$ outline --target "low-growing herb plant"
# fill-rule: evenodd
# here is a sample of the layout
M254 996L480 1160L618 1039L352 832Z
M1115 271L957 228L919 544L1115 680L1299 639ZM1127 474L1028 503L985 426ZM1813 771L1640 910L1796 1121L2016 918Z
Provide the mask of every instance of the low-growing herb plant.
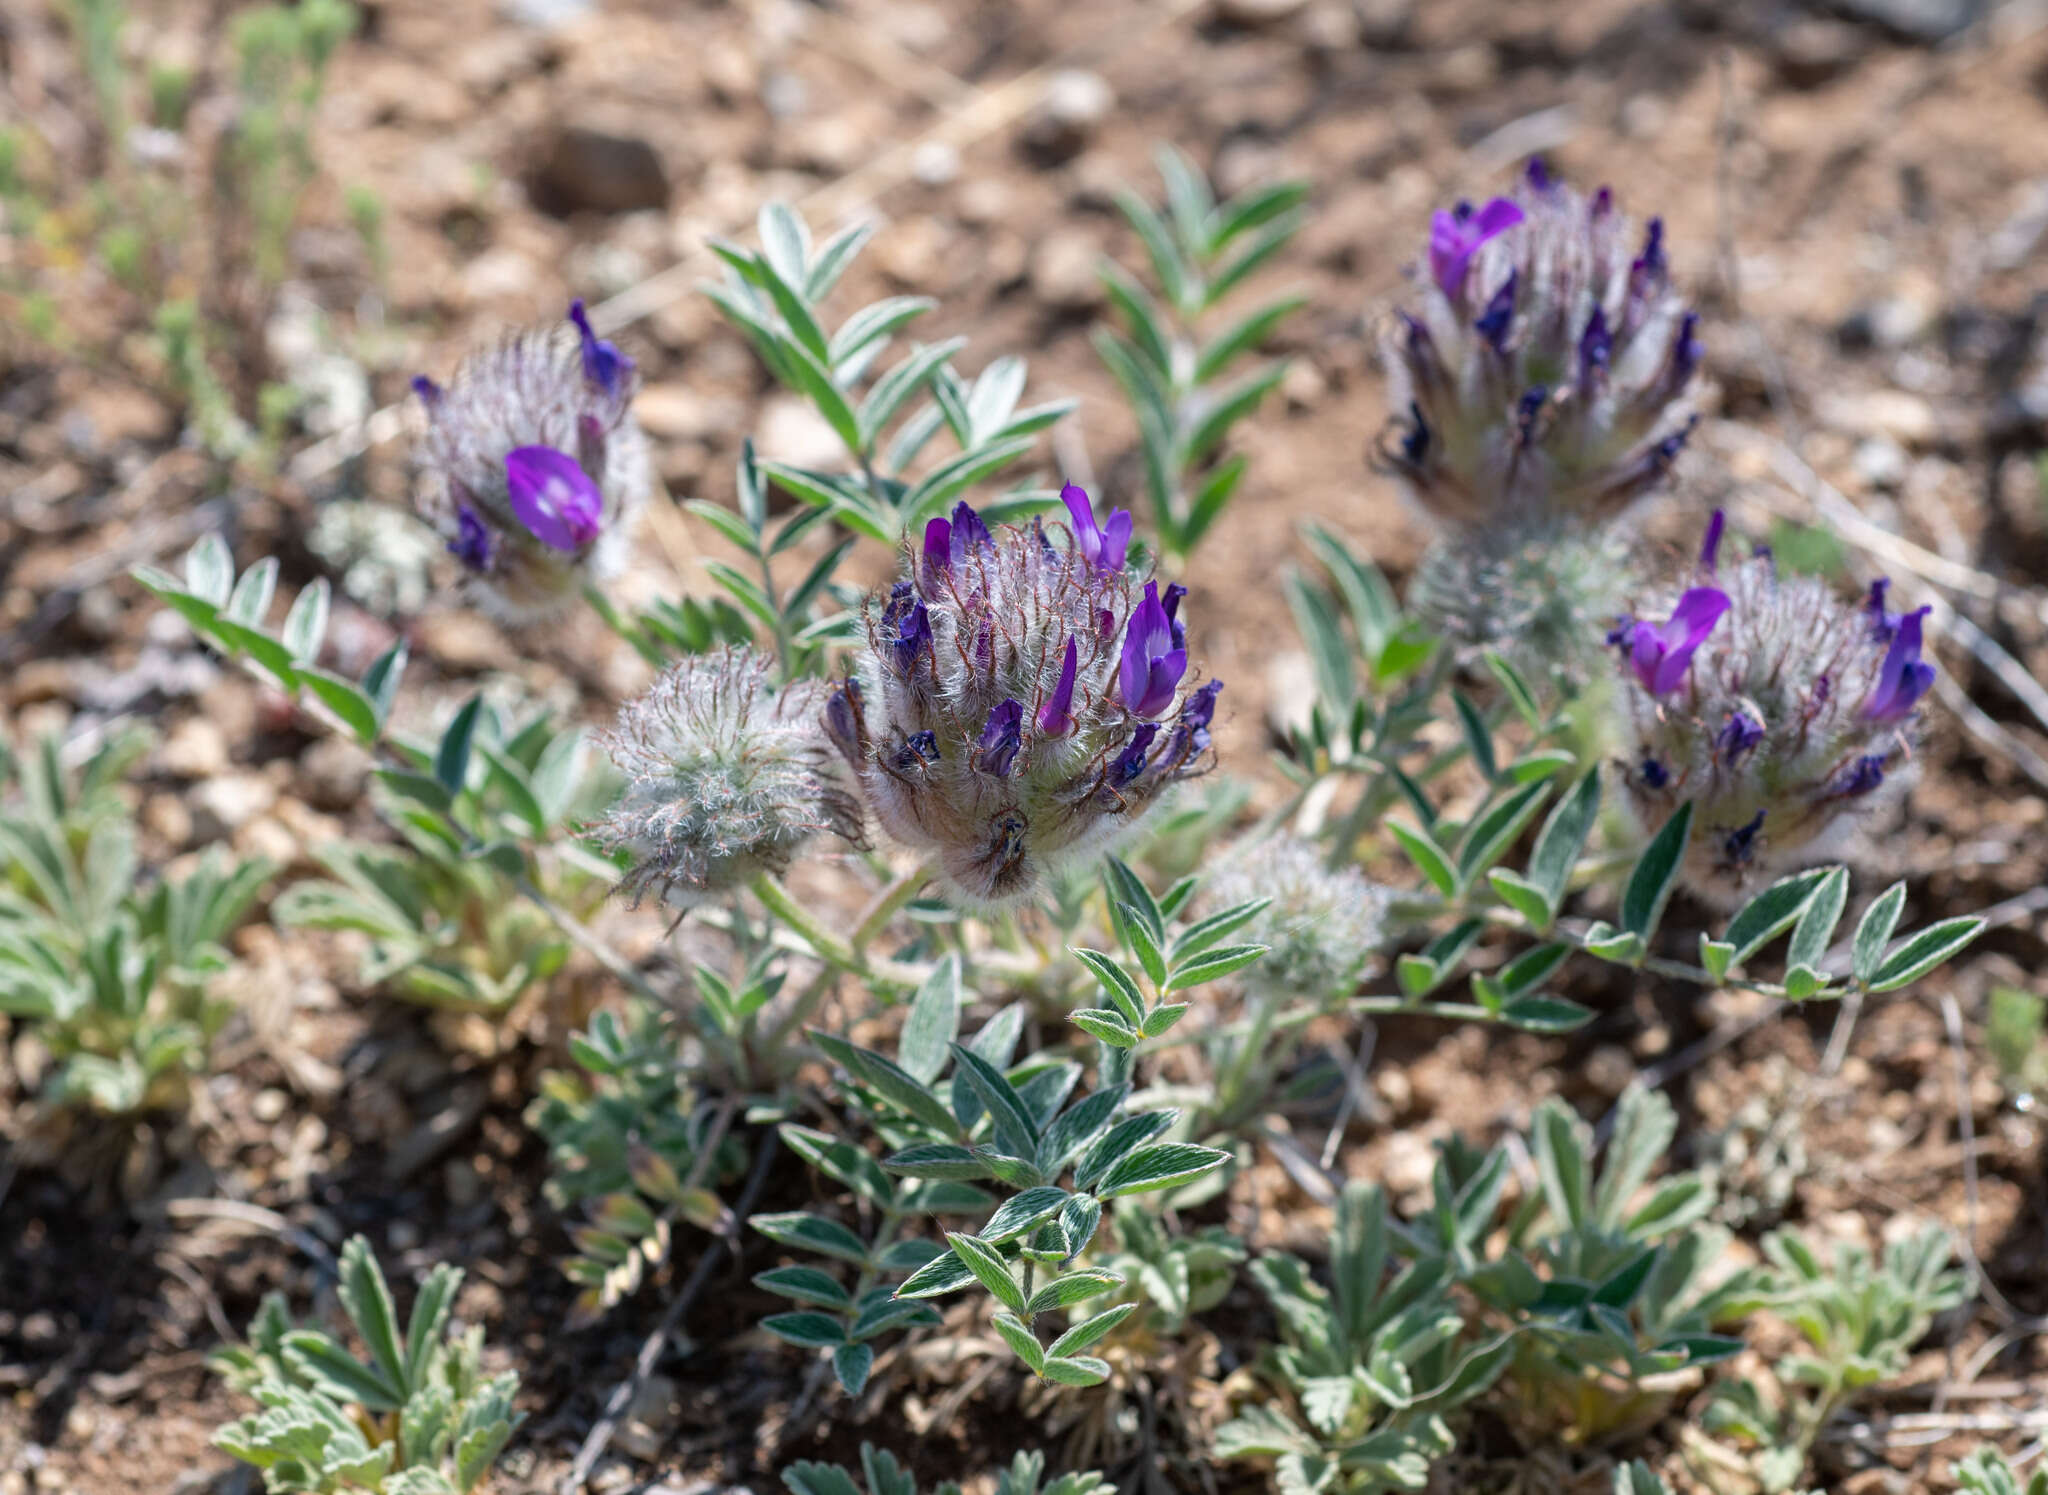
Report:
M886 1451L863 1442L858 1480L854 1471L841 1466L808 1461L793 1464L781 1472L782 1482L793 1495L920 1495L916 1477ZM994 1495L1110 1495L1116 1487L1095 1471L1061 1475L1048 1482L1045 1477L1046 1456L1039 1451L1018 1452L1008 1467L999 1469L993 1488ZM949 1481L933 1486L929 1495L959 1495L960 1485Z
M349 1323L367 1354L361 1357L324 1329L295 1326L281 1295L266 1297L245 1345L217 1352L210 1362L233 1389L256 1400L262 1409L223 1427L213 1436L217 1446L262 1470L266 1490L277 1492L371 1491L376 1495L465 1495L477 1489L525 1416L512 1407L520 1379L510 1372L488 1377L482 1372L482 1330L455 1335L449 1323L462 1272L443 1263L422 1281L403 1329L382 1270L364 1238L354 1237L343 1248L338 1292Z

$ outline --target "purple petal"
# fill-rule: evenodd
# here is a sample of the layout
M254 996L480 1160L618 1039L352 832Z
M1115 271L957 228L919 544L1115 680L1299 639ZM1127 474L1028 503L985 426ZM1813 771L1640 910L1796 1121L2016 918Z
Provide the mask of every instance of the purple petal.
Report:
M1134 525L1131 511L1118 509L1112 512L1102 531L1103 539L1100 566L1106 571L1120 571L1125 563Z
M1137 727L1125 749L1111 765L1108 778L1111 787L1120 789L1136 779L1144 770L1149 749L1159 730L1155 723L1147 722Z
M576 326L580 335L583 369L587 380L608 395L617 395L635 364L612 343L597 338L586 315L583 300L572 301L568 317Z
M958 503L951 516L952 559L956 562L965 558L966 553L974 549L994 549L994 539L986 524L972 507L964 501Z
M1658 759L1646 753L1639 766L1639 773L1644 785L1653 790L1659 790L1667 786L1671 777L1668 770Z
M1432 436L1431 430L1417 402L1411 401L1409 408L1409 428L1401 437L1401 451L1403 460L1411 467L1417 468L1421 467L1429 452Z
M1658 696L1675 691L1683 684L1693 655L1732 605L1727 594L1713 587L1698 587L1684 592L1668 621L1661 626L1639 621L1633 624L1626 635L1632 669L1645 689Z
M949 572L951 563L951 524L944 518L933 518L926 523L923 541L923 575L927 586L936 590L938 577Z
M1480 209L1472 223L1478 237L1475 248L1510 228L1524 221L1526 215L1520 205L1505 197L1496 197Z
M1188 593L1188 588L1179 583L1170 583L1162 600L1163 609L1169 621L1171 646L1175 649L1185 650L1185 626L1179 615L1179 605Z
M1021 743L1022 704L1014 698L1006 698L991 710L979 740L975 767L995 777L1006 777L1010 772Z
M1827 791L1825 797L1830 799L1859 797L1873 792L1882 785L1885 775L1886 754L1871 754L1859 757L1850 767Z
M1900 615L1892 612L1887 608L1885 600L1890 581L1888 577L1880 577L1872 581L1865 606L1869 615L1872 634L1877 641L1889 643L1896 634L1900 621Z
M1511 270L1509 275L1488 302L1486 308L1474 324L1475 328L1486 340L1496 353L1505 353L1507 336L1511 328L1515 310L1518 281L1518 270Z
M1725 512L1718 508L1712 513L1700 554L1700 569L1710 575L1716 573L1718 552L1725 529Z
M1470 260L1486 242L1524 220L1523 210L1509 198L1495 197L1473 215L1466 204L1459 205L1465 212L1437 212L1432 218L1429 258L1433 278L1447 297L1456 298L1461 291Z
M535 537L553 549L573 554L589 544L600 532L603 509L602 495L596 484L570 456L549 446L533 445L514 448L505 459L509 503L518 519Z
M1525 169L1525 180L1531 189L1540 193L1548 192L1553 184L1553 179L1544 158L1539 154L1529 157Z
M448 542L447 549L470 570L480 572L488 570L491 554L491 536L488 528L474 510L466 503L458 508L458 533L455 539Z
M1728 719L1716 739L1716 747L1722 757L1730 763L1752 750L1761 742L1765 732L1764 724L1746 710L1736 710Z
M1935 669L1921 660L1923 619L1932 609L1924 606L1901 617L1880 670L1878 683L1864 706L1864 716L1879 723L1903 720L1932 686L1936 677Z
M1753 819L1741 828L1727 834L1724 840L1724 852L1730 862L1739 865L1748 863L1754 854L1755 844L1762 830L1766 812L1759 809Z
M417 375L411 381L411 387L427 407L431 415L443 397L443 389L430 378L424 375Z
M1071 710L1076 680L1078 654L1076 641L1070 636L1066 643L1060 676L1053 692L1038 712L1036 720L1039 731L1048 736L1056 737L1065 735L1074 726Z
M1096 521L1090 500L1085 490L1073 483L1066 483L1059 496L1069 512L1072 531L1076 546L1085 559L1092 564L1099 564L1103 549L1104 536Z
M1588 319L1579 343L1579 383L1582 388L1590 388L1605 378L1612 356L1613 340L1602 308L1596 305Z

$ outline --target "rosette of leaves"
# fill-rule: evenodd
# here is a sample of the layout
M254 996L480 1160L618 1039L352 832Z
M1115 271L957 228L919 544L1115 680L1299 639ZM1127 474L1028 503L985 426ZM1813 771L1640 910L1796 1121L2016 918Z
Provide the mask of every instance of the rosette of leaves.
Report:
M47 737L20 761L0 750L0 792L12 787L0 812L0 1013L30 1024L56 1065L39 1093L46 1102L122 1115L160 1108L183 1109L192 1075L203 1070L212 1041L234 1009L214 988L232 961L223 943L251 909L273 871L262 859L239 859L214 846L179 878L145 882L138 862L134 821L115 790L129 764L150 745L145 734L114 735L74 769L65 767L59 742Z
M713 1189L745 1164L738 1141L713 1136L715 1106L700 1094L682 1058L672 1016L637 999L620 1015L602 1011L568 1045L580 1072L547 1071L524 1118L547 1142L551 1167L543 1192L554 1209L587 1217L568 1231L575 1249L562 1270L580 1288L571 1322L591 1323L635 1291L668 1255L676 1221L718 1234L729 1228L730 1214Z
M793 1495L919 1495L915 1476L886 1451L863 1442L859 1474L842 1466L804 1460L783 1470L780 1478ZM1111 1495L1116 1487L1094 1470L1058 1476L1048 1483L1045 1478L1045 1455L1038 1450L1017 1453L1009 1465L998 1472L992 1495ZM930 1495L960 1495L960 1485L949 1480L933 1487Z
M323 846L314 852L331 877L295 884L277 898L274 917L286 925L358 932L370 940L360 969L363 984L427 1006L496 1015L561 969L574 947L551 917L520 893L529 869L522 841L547 844L532 873L543 894L578 917L595 912L618 869L563 832L600 805L603 789L579 728L560 729L544 715L512 733L480 696L461 706L420 772L408 767L377 770L381 814L400 839L395 845L350 841Z
M422 1283L402 1331L387 1282L365 1239L355 1236L343 1249L338 1296L367 1357L354 1355L341 1339L321 1329L295 1326L280 1295L266 1297L245 1345L217 1352L209 1362L233 1389L255 1399L262 1409L217 1430L215 1445L262 1470L266 1490L276 1492L374 1491L381 1495L464 1495L478 1487L524 1417L512 1408L519 1377L510 1372L487 1378L481 1370L482 1332L476 1328L458 1337L447 1331L462 1271L442 1263Z
M1765 1309L1795 1327L1808 1343L1802 1352L1778 1357L1771 1365L1776 1394L1755 1376L1720 1383L1702 1421L1705 1428L1751 1447L1754 1473L1768 1495L1791 1489L1803 1473L1816 1441L1828 1423L1862 1396L1905 1371L1912 1347L1928 1333L1936 1316L1967 1301L1972 1287L1969 1274L1951 1268L1953 1247L1949 1233L1935 1224L1890 1244L1877 1260L1863 1247L1840 1242L1829 1260L1793 1231L1779 1230L1763 1238L1767 1266L1744 1283L1743 1309Z
M1217 1431L1214 1450L1220 1459L1271 1458L1277 1487L1287 1495L1329 1492L1358 1495L1424 1489L1433 1464L1455 1446L1445 1414L1483 1393L1499 1376L1512 1347L1509 1335L1474 1344L1452 1295L1449 1263L1441 1258L1413 1262L1391 1276L1393 1229L1382 1194L1376 1187L1353 1182L1339 1198L1332 1235L1328 1286L1316 1280L1308 1264L1287 1253L1267 1253L1249 1269L1279 1320L1281 1341L1261 1355L1262 1370L1282 1396L1244 1407Z
M1123 1333L1141 1332L1162 1338L1178 1334L1191 1317L1208 1312L1226 1299L1247 1253L1242 1242L1223 1227L1209 1226L1185 1234L1172 1229L1158 1213L1134 1203L1117 1209L1110 1220L1116 1248L1100 1256L1101 1267L1123 1278L1125 1285L1113 1295L1116 1302L1135 1302L1144 1310Z
M888 369L869 377L901 330L937 305L929 297L893 296L854 311L829 334L820 319L821 307L874 230L857 224L816 245L801 215L782 203L769 203L759 213L759 251L721 240L711 244L727 268L723 283L706 285L703 292L749 340L776 380L811 403L845 447L852 471L836 472L762 460L758 470L777 486L855 533L891 545L952 505L971 486L991 479L1030 453L1039 434L1075 407L1072 399L1019 408L1027 376L1023 360L1008 356L991 361L970 384L950 367L966 338L912 345ZM693 512L762 561L791 543L811 520L802 515L765 543L765 510L743 489L739 520L712 505L692 504ZM750 578L724 567L712 573L743 608L772 626L772 603ZM990 524L1045 506L1055 497L1050 491L1032 490L977 506ZM936 462L919 461L943 427L958 451ZM928 401L906 417L912 403L928 393Z
M1171 1110L1131 1110L1129 1085L1115 1082L1069 1104L1082 1066L1053 1054L1016 1055L1025 1015L1021 1006L1003 1009L966 1043L957 1041L962 1006L949 961L913 1002L895 1059L824 1033L811 1036L843 1070L842 1096L850 1108L866 1117L890 1151L880 1161L843 1139L785 1127L790 1144L849 1189L879 1217L872 1241L821 1215L755 1218L754 1225L777 1239L858 1265L861 1273L853 1288L783 1275L761 1283L826 1311L769 1320L772 1332L842 1354L930 1299L978 1286L996 1300L996 1330L1037 1376L1059 1385L1094 1385L1108 1377L1107 1363L1084 1353L1137 1309L1131 1302L1081 1319L1045 1343L1036 1324L1123 1285L1120 1276L1079 1260L1095 1237L1107 1201L1189 1182L1223 1165L1227 1153L1163 1139L1177 1118ZM946 1233L946 1245L896 1240L896 1230L910 1213L953 1213L966 1203L963 1186L994 1208L975 1230ZM915 1270L888 1294L877 1289L879 1275L914 1264ZM999 1204L979 1185L991 1181L1009 1193ZM868 1358L848 1353L864 1378Z
M2015 1471L2001 1452L1986 1446L1951 1467L1951 1476L1966 1495L2048 1495L2048 1468L2037 1468L2030 1478Z
M1307 299L1292 293L1263 303L1218 326L1211 316L1246 280L1280 253L1303 225L1308 183L1293 180L1257 185L1220 204L1202 172L1171 146L1161 146L1154 156L1167 193L1165 215L1132 190L1119 193L1118 204L1143 245L1154 283L1149 288L1112 259L1102 261L1100 276L1123 327L1098 326L1093 337L1098 354L1120 385L1137 418L1146 486L1163 550L1180 561L1191 554L1233 497L1246 471L1246 457L1221 455L1232 427L1253 413L1288 372L1286 360L1270 360L1244 373L1242 366Z
M1740 1317L1753 1284L1741 1275L1711 1287L1705 1279L1729 1240L1727 1231L1701 1223L1713 1204L1711 1187L1699 1173L1672 1174L1652 1184L1651 1175L1670 1150L1677 1121L1668 1099L1636 1087L1623 1096L1609 1142L1597 1162L1590 1131L1559 1101L1545 1101L1534 1113L1528 1145L1540 1186L1508 1217L1503 1250L1488 1252L1508 1171L1508 1153L1500 1146L1482 1153L1458 1143L1443 1149L1435 1172L1433 1208L1406 1233L1418 1260L1439 1262L1515 1335L1513 1353L1495 1399L1530 1440L1596 1444L1623 1438L1657 1421L1706 1368L1736 1353L1742 1341L1716 1333L1717 1326Z

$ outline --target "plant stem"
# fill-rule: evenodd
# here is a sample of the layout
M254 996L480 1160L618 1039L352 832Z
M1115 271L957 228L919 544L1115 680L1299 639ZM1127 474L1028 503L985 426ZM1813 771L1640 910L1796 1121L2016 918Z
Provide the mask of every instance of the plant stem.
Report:
M828 930L811 915L772 874L763 871L750 882L751 889L768 910L804 941L818 956L832 966L859 974L867 974L867 964L845 940Z
M910 870L900 875L879 892L864 912L851 935L849 943L856 955L863 953L870 942L884 931L894 916L910 903L931 878L935 869L928 863L920 863Z

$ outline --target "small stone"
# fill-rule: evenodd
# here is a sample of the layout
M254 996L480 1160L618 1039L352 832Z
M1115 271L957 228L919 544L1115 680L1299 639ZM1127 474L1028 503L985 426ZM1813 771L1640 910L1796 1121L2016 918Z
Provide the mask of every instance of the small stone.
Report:
M1314 363L1307 359L1297 359L1289 364L1281 380L1281 394L1292 409L1307 410L1320 402L1328 390L1327 382Z
M1635 1062L1626 1050L1616 1045L1600 1045L1587 1057L1583 1071L1587 1083L1596 1092L1609 1099L1617 1098L1628 1086L1636 1074Z
M514 658L502 634L486 619L470 611L450 609L429 614L419 620L415 629L419 647L447 668L460 671L479 671L510 667Z
M1787 84L1797 88L1812 88L1825 84L1854 68L1870 50L1868 31L1841 21L1814 18L1795 21L1771 30L1772 59L1778 74Z
M758 445L763 456L800 467L823 467L846 459L846 450L838 435L809 402L791 394L777 394L764 403L758 427Z
M1114 94L1109 84L1097 73L1069 68L1052 75L1038 107L1025 126L1022 136L1024 147L1042 165L1054 165L1072 158L1091 140L1114 106Z
M189 844L193 831L193 820L181 797L174 794L165 793L153 795L145 801L141 815L142 824L151 833L172 848L181 849Z
M163 745L159 757L163 769L174 776L186 779L202 779L221 773L229 766L230 756L226 737L219 725L209 718L200 715L180 723Z
M920 143L912 153L911 166L912 175L920 184L930 187L949 185L958 175L962 164L956 147L945 141L931 140Z
M408 1220L394 1220L389 1228L389 1246L392 1251L401 1253L412 1251L419 1246L421 1239L421 1232L418 1226Z
M1287 19L1301 10L1307 0L1217 0L1216 12L1220 19L1236 26L1254 28L1271 25Z
M306 749L299 760L299 789L308 802L323 810L346 811L356 806L362 799L373 760L369 752L356 743L337 736L320 738Z
M227 773L212 777L198 784L189 797L196 839L204 843L224 839L270 809L276 799L276 792L266 778L250 773Z
M1361 38L1368 47L1390 49L1403 45L1407 40L1415 9L1415 0L1351 0Z
M1846 15L1876 26L1905 41L1932 45L1946 40L1973 22L1984 9L1984 0L1834 0L1834 8Z
M1901 390L1884 389L1855 393L1824 394L1817 403L1816 414L1822 424L1855 436L1887 436L1911 449L1930 445L1939 435L1940 421L1933 407L1924 399Z
M1389 1135L1381 1174L1387 1188L1399 1198L1405 1200L1422 1195L1428 1188L1436 1162L1436 1152L1423 1137L1413 1130L1405 1130Z
M288 1108L289 1100L284 1092L273 1087L266 1087L255 1094L251 1101L251 1111L256 1119L266 1124L274 1123L283 1116Z
M536 208L553 216L565 217L577 211L620 213L643 209L666 209L672 189L667 171L653 146L641 138L578 125L565 125L554 131L537 152L539 164L529 183Z
M232 843L237 853L246 858L265 861L277 868L294 866L302 859L302 849L298 839L281 819L267 815L251 821L234 834Z
M712 433L714 424L707 401L689 385L681 382L664 382L643 387L634 401L634 413L645 432L658 439L675 440L699 439Z
M1454 97L1474 95L1491 89L1499 77L1499 61L1492 47L1483 43L1473 43L1453 49L1442 55L1430 75L1430 85L1435 91Z
M526 299L539 280L540 267L530 256L508 245L501 245L485 251L461 269L459 286L462 299L472 305Z
M590 13L593 8L592 0L500 0L498 8L503 18L518 24L544 29L557 29Z
M647 1377L638 1390L615 1440L618 1447L629 1456L645 1462L652 1462L660 1456L678 1419L677 1386L671 1378L659 1374Z
M1100 304L1104 295L1098 270L1102 253L1091 237L1077 229L1057 229L1042 239L1030 258L1029 277L1033 293L1044 303L1064 311L1088 310Z
M1869 437L1858 444L1853 457L1853 466L1858 477L1867 488L1882 491L1894 491L1903 483L1907 469L1907 455L1897 442L1885 435Z

